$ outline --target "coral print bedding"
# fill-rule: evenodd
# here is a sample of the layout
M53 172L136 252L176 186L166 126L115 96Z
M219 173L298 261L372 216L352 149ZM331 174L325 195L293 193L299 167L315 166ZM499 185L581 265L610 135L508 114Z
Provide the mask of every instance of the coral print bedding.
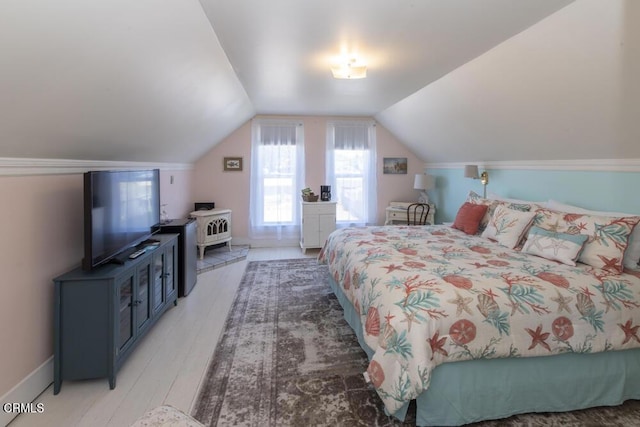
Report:
M621 274L615 269L598 268L580 263L573 266L518 251L487 239L444 226L409 227L388 226L340 229L331 234L319 256L319 261L328 264L330 272L360 316L366 343L374 352L367 373L391 415L428 388L432 371L438 364L474 359L544 356L568 352L589 353L640 347L640 273Z

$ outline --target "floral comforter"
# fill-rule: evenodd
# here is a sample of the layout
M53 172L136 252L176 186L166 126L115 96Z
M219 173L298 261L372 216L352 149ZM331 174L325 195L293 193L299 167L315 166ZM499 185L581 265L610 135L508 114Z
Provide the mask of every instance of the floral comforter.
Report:
M330 272L360 315L366 344L375 351L367 371L371 381L391 414L428 388L432 370L441 363L473 359L544 356L568 352L588 353L640 347L640 274L613 274L581 264L573 267L505 248L477 236L470 236L446 226L409 227L405 226L342 228L331 234L319 255L319 261L329 264Z

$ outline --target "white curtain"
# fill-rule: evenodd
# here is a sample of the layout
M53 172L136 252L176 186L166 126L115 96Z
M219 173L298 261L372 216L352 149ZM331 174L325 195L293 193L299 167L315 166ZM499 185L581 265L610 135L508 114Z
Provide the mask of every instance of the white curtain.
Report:
M302 123L298 121L265 119L253 119L252 125L251 177L250 196L250 219L249 236L253 239L298 239L300 234L300 191L304 186L304 135Z
M377 212L376 136L375 122L368 120L335 120L327 123L326 170L327 181L331 186L332 200L337 201L337 223L342 226L349 225L370 225L375 223Z

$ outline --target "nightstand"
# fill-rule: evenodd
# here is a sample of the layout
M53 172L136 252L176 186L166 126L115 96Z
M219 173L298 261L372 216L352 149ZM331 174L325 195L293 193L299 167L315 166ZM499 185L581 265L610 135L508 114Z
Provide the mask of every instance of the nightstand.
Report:
M305 254L307 248L321 248L324 244L327 238L336 228L336 210L337 202L301 202L302 208L300 245Z
M416 202L391 202L389 206L385 209L386 213L385 225L402 224L407 224L407 207L411 204ZM434 204L429 203L430 208L429 213L427 217L427 223L433 225L436 209Z

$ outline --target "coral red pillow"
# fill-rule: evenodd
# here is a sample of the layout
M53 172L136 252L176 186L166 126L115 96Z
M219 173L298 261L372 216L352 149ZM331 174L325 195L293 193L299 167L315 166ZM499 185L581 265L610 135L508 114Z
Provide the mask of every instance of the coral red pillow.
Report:
M462 231L468 234L473 235L477 233L480 222L484 216L488 208L487 205L468 203L470 202L465 202L460 208L457 214L454 222L452 226L454 228Z

